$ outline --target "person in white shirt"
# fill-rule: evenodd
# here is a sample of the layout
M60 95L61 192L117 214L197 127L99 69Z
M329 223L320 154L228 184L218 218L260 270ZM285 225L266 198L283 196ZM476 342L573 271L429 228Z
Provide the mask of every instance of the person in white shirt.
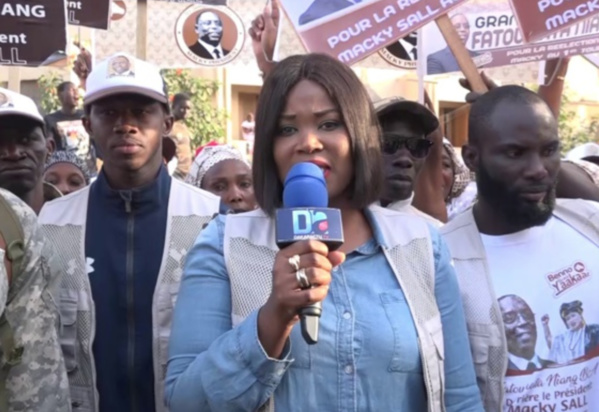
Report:
M599 351L591 351L574 364L552 364L542 361L551 359L547 339L537 339L548 328L542 321L547 313L559 313L561 305L574 299L586 302L590 324L599 322L599 204L579 199L556 199L556 186L560 165L560 144L557 122L550 108L538 94L518 86L505 86L494 89L483 95L472 105L469 120L469 143L462 148L463 158L469 169L476 174L478 200L473 207L455 218L441 229L451 251L459 281L466 315L477 379L486 411L531 410L565 410L582 412L599 410L599 375L588 376L584 385L592 385L586 389L572 383L575 378L584 375L598 363ZM548 320L550 328L558 334L568 329L557 316Z
M195 28L198 38L197 42L189 48L193 53L202 58L216 60L220 59L228 55L230 51L223 48L221 44L223 33L223 23L218 14L212 11L205 11L198 15Z

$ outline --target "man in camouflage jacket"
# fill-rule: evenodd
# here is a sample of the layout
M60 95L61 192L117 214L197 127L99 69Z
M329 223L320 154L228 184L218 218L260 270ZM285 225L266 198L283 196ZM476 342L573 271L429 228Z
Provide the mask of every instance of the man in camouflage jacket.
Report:
M48 254L44 240L39 232L35 212L10 192L0 189L0 196L6 199L18 218L24 233L24 254L18 274L5 262L0 264L0 275L11 278L6 297L6 304L3 314L7 321L0 325L0 337L6 336L7 327L12 330L13 348L3 347L5 340L0 338L0 369L7 372L0 384L0 392L7 398L8 412L18 411L39 412L62 412L71 410L68 382L63 357L58 338L57 328L58 322L58 312L56 304L49 291L49 285L52 278L46 258ZM0 255L4 255L6 244L4 238L0 236Z

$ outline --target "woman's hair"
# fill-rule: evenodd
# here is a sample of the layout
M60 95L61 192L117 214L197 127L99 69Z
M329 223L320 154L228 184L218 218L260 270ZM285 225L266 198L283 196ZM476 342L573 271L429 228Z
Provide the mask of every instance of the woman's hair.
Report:
M197 155L192 164L190 171L185 180L188 183L200 188L202 187L202 182L205 176L212 167L223 161L230 160L237 160L251 167L241 152L232 146L224 145L207 146Z
M48 170L49 168L56 164L61 163L67 163L71 164L76 167L80 170L84 178L86 185L89 185L91 176L89 169L85 161L78 157L75 153L68 151L56 151L51 154L46 163L44 171L44 175Z
M277 166L274 159L274 143L278 133L280 116L286 106L289 93L302 80L313 81L325 90L339 111L350 138L353 161L353 179L350 185L351 203L353 207L361 209L379 200L383 182L382 161L380 147L380 130L373 106L365 88L354 72L347 66L329 56L318 54L309 54L290 57L280 62L266 79L259 98L256 114L255 144L253 158L253 175L255 196L259 205L267 214L272 215L276 208L282 207L282 197L283 185L279 178Z

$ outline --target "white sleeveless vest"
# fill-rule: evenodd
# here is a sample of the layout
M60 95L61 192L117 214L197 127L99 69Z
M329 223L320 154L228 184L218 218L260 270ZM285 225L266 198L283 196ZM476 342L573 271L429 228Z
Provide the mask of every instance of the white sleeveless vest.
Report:
M428 412L444 412L444 345L441 319L435 296L435 268L433 252L429 229L423 219L377 206L370 206L369 211L382 233L386 246L381 247L404 293L416 326L428 399ZM275 241L275 221L260 210L237 215L227 215L224 236L224 256L231 286L232 310L232 321L234 327L244 320L247 316L265 304L271 292L272 284L272 269L278 248ZM274 402L272 398L263 408L264 411L274 411Z
M61 342L68 374L74 411L93 412L98 410L95 366L92 349L95 331L95 311L85 254L85 237L89 187L46 204L40 213L39 220L42 229L49 242L55 246L57 264L64 270L60 291L59 303L62 323ZM165 236L163 257L154 293L152 313L153 325L153 353L156 412L164 412L164 382L168 357L168 346L172 317L186 256L204 226L219 210L220 198L172 178L169 200L167 226Z
M477 381L486 412L500 412L503 406L504 382L508 364L507 345L501 313L489 271L484 247L471 209L455 218L440 230L450 249L453 258L462 297ZM599 209L582 200L558 200L553 214L568 224L599 247Z

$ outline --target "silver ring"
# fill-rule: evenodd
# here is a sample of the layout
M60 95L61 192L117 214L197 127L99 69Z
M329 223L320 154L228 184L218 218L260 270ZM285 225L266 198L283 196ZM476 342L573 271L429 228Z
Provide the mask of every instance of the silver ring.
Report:
M296 271L296 278L301 289L307 289L311 287L311 284L308 279L306 275L305 268L304 270L303 268Z
M300 266L300 257L299 255L295 255L288 259L289 264L292 266L292 267L295 272L299 271L300 269L299 264Z

